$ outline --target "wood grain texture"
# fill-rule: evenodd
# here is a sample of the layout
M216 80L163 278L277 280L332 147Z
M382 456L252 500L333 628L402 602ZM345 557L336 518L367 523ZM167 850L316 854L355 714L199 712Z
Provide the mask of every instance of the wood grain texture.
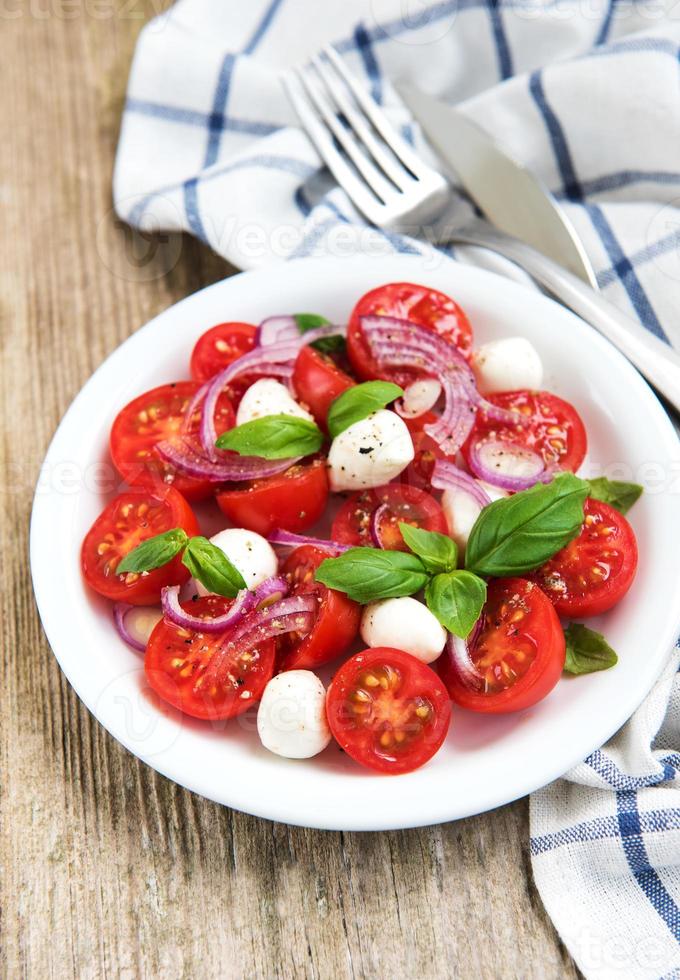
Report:
M33 600L27 560L27 536L32 492L45 448L67 405L96 366L131 332L174 301L229 273L226 264L190 239L182 239L179 260L164 271L175 243L161 245L139 280L130 263L131 233L116 223L111 212L110 179L127 71L137 33L153 4L103 0L89 8L86 0L17 1L0 9L3 138L0 142L0 328L2 417L0 527L3 682L0 686L1 970L5 977L154 978L283 977L340 978L571 978L578 975L543 911L530 877L526 801L458 823L423 830L369 835L316 832L277 825L225 809L184 791L137 762L97 724L71 691L42 635Z

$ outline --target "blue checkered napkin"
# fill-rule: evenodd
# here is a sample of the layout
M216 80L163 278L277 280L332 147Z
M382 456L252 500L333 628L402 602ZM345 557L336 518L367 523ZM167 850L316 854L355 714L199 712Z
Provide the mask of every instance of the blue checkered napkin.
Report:
M413 6L403 0L351 0L319 6L318 0L251 0L247 4L182 0L142 31L131 72L114 179L117 214L141 229L187 230L241 268L297 256L358 251L433 254L426 242L367 228L342 191L333 186L289 106L278 79L282 69L303 62L326 41L332 41L406 136L427 159L429 152L387 80L409 81L457 105L495 134L561 198L594 263L604 294L653 332L680 347L680 24L675 0L618 3L614 0L502 0L445 0ZM538 887L558 929L587 977L637 979L680 975L680 690L674 664L632 720L612 742L563 779L532 797L532 854ZM457 196L445 221L464 220L470 205ZM497 267L500 260L456 248L454 256Z

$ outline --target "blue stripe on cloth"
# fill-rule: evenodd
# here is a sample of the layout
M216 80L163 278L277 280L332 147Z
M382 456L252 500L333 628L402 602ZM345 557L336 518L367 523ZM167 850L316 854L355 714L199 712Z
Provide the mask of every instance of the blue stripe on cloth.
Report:
M550 137L557 164L561 175L565 197L571 200L580 200L582 196L582 191L577 178L570 151L562 125L547 100L540 71L534 71L529 78L529 90L543 118Z
M548 852L563 846L579 843L583 843L615 837L619 835L619 824L618 817L606 816L583 822L530 840L531 853L536 855ZM646 834L680 830L680 808L670 808L665 810L641 811L639 817L642 832Z
M208 127L212 118L210 114L191 109L167 105L145 100L129 99L126 103L125 110L148 116L182 124ZM280 129L278 125L261 121L232 118L221 120L222 128L250 135L266 136Z
M198 204L198 182L197 178L193 178L185 182L183 186L185 209L189 226L194 234L205 243L208 243L207 235L202 221Z
M379 66L372 47L372 43L368 33L363 24L358 24L354 33L354 38L357 50L361 57L366 74L371 84L371 93L373 97L378 104L382 104L382 80Z
M615 790L625 791L638 789L677 779L680 774L680 753L671 753L657 760L657 764L661 766L662 771L654 775L640 776L631 776L623 772L605 753L598 749L589 756L585 761L593 770Z
M631 791L617 792L617 808L619 827L623 849L630 868L637 883L676 941L680 943L680 909L664 885L655 869L651 866L644 842L636 794Z
M505 80L512 76L514 72L511 54L502 18L499 0L489 0L489 13L493 35L496 47L499 66L500 79Z
M212 166L218 158L222 133L225 126L226 110L232 78L237 59L235 53L228 53L223 59L213 99L212 111L210 116L208 141L206 149L204 167ZM272 0L251 37L243 49L242 54L248 55L252 54L264 36L283 0Z
M628 257L631 265L636 269L645 264L669 252L677 250L680 246L680 220L678 229L669 235L634 253ZM621 263L617 264L597 275L598 285L603 289L625 273L625 268L622 268Z
M595 40L595 45L602 45L606 43L608 39L617 2L617 0L609 0L608 8L602 23Z
M613 267L619 269L619 278L637 314L644 325L654 334L665 341L670 342L641 284L630 259L626 256L604 214L599 206L587 203L586 210L607 251Z
M652 183L671 186L680 183L680 172L662 171L625 170L582 181L580 183L581 190L584 197L622 188L637 183ZM564 196L558 193L558 197Z
M626 39L593 49L581 58L613 56L626 53L660 53L668 55L677 60L680 49L676 43L663 38L639 38L635 39Z

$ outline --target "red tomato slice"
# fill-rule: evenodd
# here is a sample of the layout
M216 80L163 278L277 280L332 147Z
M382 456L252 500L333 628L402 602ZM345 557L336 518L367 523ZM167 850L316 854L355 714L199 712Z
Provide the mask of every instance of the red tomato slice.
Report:
M303 669L313 669L335 658L345 651L357 635L361 613L360 606L342 593L329 589L314 579L316 570L329 554L306 544L292 552L281 570L290 582L292 594L315 594L319 601L318 614L311 632L302 638L297 634L286 634L279 639L279 649L282 657L280 670Z
M383 773L400 774L419 768L435 754L445 739L451 720L451 705L444 685L432 669L408 653L393 648L372 648L351 657L334 676L327 694L327 717L332 734L344 751L360 764Z
M573 618L597 615L610 609L626 594L633 582L637 567L638 555L636 539L630 524L622 514L606 503L588 498L584 506L585 520L579 535L530 576L547 595L560 615Z
M445 653L438 662L438 669L453 701L462 707L484 713L506 713L530 707L546 696L556 685L561 675L565 659L565 639L558 617L551 603L534 583L523 579L497 579L490 583L481 627L469 648L469 656L479 676L478 681L464 682Z
M415 487L395 484L388 485L354 494L344 503L337 513L332 525L331 539L346 544L357 546L376 547L371 532L372 517L377 508L384 506L378 524L379 536L383 547L388 550L408 550L398 526L400 521L425 530L447 534L447 524L443 511L435 499L428 493Z
M354 386L355 382L337 366L332 359L309 346L305 346L300 351L296 360L292 381L299 400L307 405L319 424L325 426L328 411L332 401L350 387Z
M145 673L151 688L163 699L184 713L196 718L215 721L232 718L242 713L260 699L266 685L273 675L275 655L275 641L270 639L249 650L238 652L238 648L229 654L221 668L219 677L211 683L204 683L204 673L216 653L227 640L228 634L207 633L184 629L162 619L154 629L148 641L145 662ZM213 618L228 611L233 601L220 596L207 596L182 604L194 616Z
M393 381L403 386L414 380L419 375L413 368L381 369L372 356L360 324L360 317L368 315L379 315L396 317L430 329L459 349L464 356L468 357L472 348L472 329L464 312L456 302L444 294L424 286L407 283L394 283L379 287L367 293L358 301L351 315L348 331L347 348L350 361L355 372L363 380L381 378Z
M316 459L309 462L296 464L282 474L265 479L253 481L248 484L237 484L235 488L219 492L216 499L220 508L235 526L246 528L266 536L277 527L293 532L305 530L317 521L324 512L328 496L328 483L324 459Z
M191 375L194 380L204 383L221 371L234 361L254 348L256 337L256 327L250 324L241 322L226 322L217 325L205 332L195 344L191 357Z
M415 453L414 460L400 476L399 481L407 485L430 490L432 473L437 459L448 459L455 463L455 457L447 456L433 439L423 431L425 425L435 422L437 418L433 412L428 412L415 419L403 419L411 435Z
M546 463L575 473L583 461L587 448L587 437L584 425L576 409L568 402L549 392L520 390L489 395L488 400L501 407L518 411L530 420L528 425L510 425L494 421L479 413L474 427L461 452L469 463L469 451L472 444L489 437L529 448L541 454Z
M94 523L84 539L81 552L82 571L87 584L97 592L110 599L137 605L151 604L159 601L161 590L164 586L183 583L189 579L189 573L178 556L167 564L146 574L130 573L117 575L115 571L122 558L146 539L174 528L183 528L190 537L199 533L198 523L186 500L175 489L167 487L156 492L135 488L120 495L110 502Z
M114 421L110 436L110 452L116 469L128 483L156 488L171 485L190 500L200 500L210 496L215 485L207 481L184 475L160 456L155 447L160 441L173 441L183 433L186 413L200 385L192 380L160 386L139 396L122 409ZM218 435L234 426L235 418L233 408L227 394L219 398L216 414L216 426ZM198 434L200 423L200 411L195 411L187 434L198 443Z

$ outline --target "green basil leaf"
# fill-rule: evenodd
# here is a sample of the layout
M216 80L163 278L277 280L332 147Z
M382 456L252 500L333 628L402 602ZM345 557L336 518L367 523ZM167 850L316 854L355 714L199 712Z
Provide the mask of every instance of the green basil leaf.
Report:
M643 493L643 487L638 484L621 481L613 481L603 477L588 480L590 488L589 496L597 500L605 502L625 515Z
M403 390L397 385L390 382L380 381L369 381L349 388L335 399L331 404L328 414L327 421L328 431L333 439L350 426L376 412L403 395Z
M174 528L146 540L129 552L116 567L116 575L130 572L139 573L152 570L164 565L177 555L187 544L189 539L185 531L180 528Z
M446 629L457 636L465 638L469 635L481 613L487 594L486 582L469 571L453 571L445 574L439 574L430 580L425 589L425 599L428 607Z
M280 459L315 454L321 447L324 440L323 433L312 421L294 416L282 414L258 418L224 432L216 442L218 448L236 452L241 455L261 457L267 459Z
M412 552L419 556L428 571L438 573L453 571L457 566L458 549L456 544L451 538L444 534L425 530L400 521L399 528L406 544Z
M309 345L322 353L329 354L338 352L344 349L346 345L345 338L339 334L318 339ZM324 317L320 315L311 313L300 313L293 315L301 332L303 333L311 329L329 325L329 321Z
M188 568L194 578L198 580L211 592L228 597L234 597L241 590L247 588L246 583L238 569L232 564L221 549L202 536L196 536L189 541L182 559L183 564Z
M584 518L583 504L590 490L588 482L567 472L555 477L551 483L538 485L492 503L483 509L472 528L466 548L466 569L486 576L514 576L538 567L579 534Z
M404 552L359 547L351 549L338 557L324 560L316 571L315 579L330 588L346 593L352 599L362 604L381 599L413 595L425 586L428 576L423 564L417 556Z
M608 644L602 634L590 629L583 624L572 623L565 629L566 651L565 672L576 675L586 674L608 669L618 662L617 654Z

